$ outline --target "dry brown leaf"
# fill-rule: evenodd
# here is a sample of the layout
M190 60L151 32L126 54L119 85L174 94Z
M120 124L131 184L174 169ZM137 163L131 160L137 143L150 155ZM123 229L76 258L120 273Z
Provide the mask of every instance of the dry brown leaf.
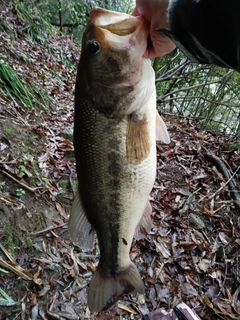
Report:
M227 294L229 302L230 301L232 301L232 295L230 291L228 291L230 290L226 288L225 290Z
M196 243L195 242L181 241L179 242L179 246L183 247L185 251L186 250L192 250L197 247Z
M215 305L219 308L221 312L225 317L227 316L231 318L232 319L237 319L237 317L232 313L228 312L223 308L219 302L216 302Z
M202 259L198 264L198 268L204 272L206 272L207 268L206 264L204 259Z
M37 298L36 294L32 292L28 292L27 296L29 300L31 306L33 306L37 304Z
M38 278L39 275L42 269L42 267L40 266L38 266L38 270L33 276L33 278L36 278L34 279Z
M197 239L194 232L191 232L191 237L195 244L196 243L198 246L201 242L198 240Z
M136 314L134 315L138 314L135 310L128 306L124 304L118 303L118 308L119 308L132 314Z
M37 279L33 279L34 283L36 283L38 285L42 285L43 282L42 279L38 278Z
M236 242L239 246L240 244L240 238L239 238L235 240L235 244Z
M59 213L63 218L68 219L68 217L64 209L60 203L56 202L56 208Z
M204 287L196 281L191 277L189 275L185 275L187 282L191 282L195 285L202 288Z
M203 210L207 215L212 216L213 216L213 213L205 207L199 204L196 205Z
M201 296L202 298L202 300L205 305L210 308L213 309L213 305L207 296L203 295Z

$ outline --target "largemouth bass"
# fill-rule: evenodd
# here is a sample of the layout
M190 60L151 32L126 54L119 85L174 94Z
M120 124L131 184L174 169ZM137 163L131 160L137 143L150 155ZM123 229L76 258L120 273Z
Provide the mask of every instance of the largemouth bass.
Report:
M156 137L168 143L169 137L164 123L156 111L155 75L149 61L141 58L146 48L149 29L148 23L140 17L133 17L126 14L106 11L101 9L92 9L90 16L90 22L85 30L82 41L82 50L78 70L75 92L74 144L79 185L79 190L74 200L69 223L69 233L74 243L84 250L89 250L93 247L94 233L92 229L96 230L100 251L100 260L90 285L88 297L88 304L90 311L97 312L114 304L121 295L133 292L144 293L144 286L136 266L130 260L129 253L134 233L137 239L146 234L151 227L151 206L149 202L149 194L154 184L156 169Z

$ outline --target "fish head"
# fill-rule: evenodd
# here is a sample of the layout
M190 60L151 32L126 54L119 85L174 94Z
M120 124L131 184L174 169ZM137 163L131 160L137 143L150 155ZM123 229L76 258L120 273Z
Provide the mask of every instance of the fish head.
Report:
M81 56L79 66L79 77L83 77L85 82L85 94L89 88L89 95L93 98L94 94L101 98L99 91L111 88L128 88L130 92L140 80L142 76L143 55L146 49L149 32L149 23L141 17L135 17L127 14L96 8L90 12L90 21L83 35ZM113 96L116 97L116 92Z

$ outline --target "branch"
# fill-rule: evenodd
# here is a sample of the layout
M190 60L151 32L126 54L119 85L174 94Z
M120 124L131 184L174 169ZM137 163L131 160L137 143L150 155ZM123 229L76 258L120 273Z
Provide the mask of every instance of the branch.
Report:
M24 188L33 193L35 193L35 191L42 189L49 189L46 187L37 187L33 188L29 186L24 183L21 182L5 171L1 169L0 168L0 172L6 176L11 179L15 182L17 183Z
M219 80L215 81L207 82L191 86L184 88L179 89L168 93L162 96L162 97L157 100L157 102L160 102L167 97L175 94L181 92L188 91L192 89L194 89L205 86L212 85L210 84L222 83L222 82L224 78L230 76L228 75L234 71L230 70L229 72L222 76Z
M185 61L185 62L179 65L178 65L164 74L160 77L156 79L155 83L157 84L159 82L166 81L170 79L172 79L172 78L176 73L180 71L192 62L188 61Z
M222 173L225 179L227 179L226 183L217 190L213 195L208 198L210 200L215 197L215 195L221 191L226 185L229 185L229 189L233 191L231 194L232 199L235 200L234 204L236 209L240 211L240 196L238 190L236 190L237 185L234 179L233 180L234 176L238 173L240 167L239 165L237 169L231 176L229 172L229 171L224 163L222 159L213 154L206 149L205 150L205 155L207 159L215 165L216 165L217 169Z

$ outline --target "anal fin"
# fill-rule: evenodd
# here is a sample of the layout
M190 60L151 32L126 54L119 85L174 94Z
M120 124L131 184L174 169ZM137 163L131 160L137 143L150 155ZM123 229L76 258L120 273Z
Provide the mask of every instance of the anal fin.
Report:
M80 197L79 191L77 191L73 203L71 210L70 217L68 224L68 232L73 243L79 247L84 251L89 251L92 249L95 236L95 233L89 221L88 220L83 208Z
M159 114L157 110L156 111L156 140L160 140L165 143L168 144L170 143L170 138L168 133L167 128L164 122Z
M151 217L152 209L151 205L148 200L144 212L140 221L136 228L135 232L134 237L136 240L139 240L145 237L150 231L152 227L152 222Z

